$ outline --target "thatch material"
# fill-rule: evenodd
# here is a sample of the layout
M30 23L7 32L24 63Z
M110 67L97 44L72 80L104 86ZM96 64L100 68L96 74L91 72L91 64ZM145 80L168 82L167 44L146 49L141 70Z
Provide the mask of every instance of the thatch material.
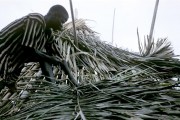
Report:
M100 41L96 33L86 26L84 20L77 20L76 23L79 46L75 46L73 36L72 28L69 22L66 26L64 32L56 34L59 45L61 49L61 53L69 64L73 72L75 77L80 82L81 86L77 88L71 88L68 84L67 77L56 67L54 70L59 85L46 82L41 75L41 72L37 63L29 63L22 71L18 84L18 94L11 95L7 93L7 89L1 92L1 100L0 117L3 119L41 119L60 119L64 120L75 119L95 119L99 120L110 119L135 119L139 120L144 119L176 119L180 118L179 114L180 94L178 84L180 82L171 80L170 77L179 75L180 65L180 61L171 57L155 56L143 56L130 52L112 46ZM28 97L26 96L29 91Z

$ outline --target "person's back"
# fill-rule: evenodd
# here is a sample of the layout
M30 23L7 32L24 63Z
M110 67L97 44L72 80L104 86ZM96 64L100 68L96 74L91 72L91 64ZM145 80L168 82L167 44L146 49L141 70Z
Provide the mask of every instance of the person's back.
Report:
M27 58L26 57L24 53L27 51L24 51L24 46L30 47L38 50L42 50L44 47L45 42L47 41L44 36L45 25L44 17L40 14L36 13L32 13L20 19L16 20L1 30L0 35L0 52L1 50L0 57L0 61L1 61L0 65L0 69L1 77L5 78L6 74L8 74L15 70L13 69L18 69L22 67Z

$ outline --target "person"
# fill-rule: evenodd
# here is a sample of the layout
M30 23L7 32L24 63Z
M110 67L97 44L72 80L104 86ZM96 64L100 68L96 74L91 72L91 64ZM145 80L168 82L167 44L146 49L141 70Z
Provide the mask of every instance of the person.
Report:
M11 93L16 91L16 82L20 74L23 67L24 67L24 63L31 62L39 62L42 72L46 76L46 80L53 82L55 82L54 76L52 70L52 64L56 65L60 65L61 67L69 77L69 78L73 84L78 85L76 81L70 71L66 62L63 58L60 53L60 49L53 35L53 31L61 31L64 23L68 20L69 16L68 13L64 7L60 5L53 5L50 9L46 15L44 16L38 13L31 13L21 18L16 20L8 25L0 31L0 77L2 78L0 82L0 92L6 85L10 89Z

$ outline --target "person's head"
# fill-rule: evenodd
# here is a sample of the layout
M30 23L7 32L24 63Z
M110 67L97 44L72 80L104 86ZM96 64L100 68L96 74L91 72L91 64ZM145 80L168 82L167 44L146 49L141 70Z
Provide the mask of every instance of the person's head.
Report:
M60 5L55 5L53 6L52 6L47 14L46 16L45 14L45 20L47 29L48 28L52 28L54 30L61 30L63 26L63 22L64 23L68 20L69 16L68 13L64 7Z

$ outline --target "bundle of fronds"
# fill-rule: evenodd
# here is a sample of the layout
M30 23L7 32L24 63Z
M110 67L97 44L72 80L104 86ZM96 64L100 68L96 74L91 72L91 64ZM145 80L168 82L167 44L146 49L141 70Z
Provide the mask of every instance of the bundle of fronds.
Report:
M162 39L162 38L157 40L156 43L154 39L150 39L148 35L147 38L144 38L144 44L142 44L140 40L138 31L137 30L138 38L139 47L140 55L142 57L138 58L134 58L137 59L134 61L145 64L152 67L154 69L155 69L160 72L164 72L163 73L162 77L166 78L167 77L172 77L178 75L179 75L180 64L179 63L179 59L176 59L177 55L175 55L172 47L170 42L169 42L167 38Z
M173 52L168 53L168 55L163 53L163 49L172 51L173 50L169 47L158 49L164 42L157 42L157 45L153 44L151 48L148 47L144 52L141 51L139 55L119 48L114 47L99 40L96 32L87 27L84 20L76 20L78 47L75 43L71 22L65 25L65 30L61 33L55 33L56 39L61 49L61 53L71 69L75 78L80 83L80 87L76 88L69 85L68 78L58 67L54 66L54 73L57 79L57 84L50 83L44 80L44 78L41 74L38 63L28 63L22 71L18 84L18 93L11 95L6 89L0 93L2 98L0 112L1 113L0 118L10 120L15 119L22 120L26 119L35 120L60 119L64 120L77 119L84 119L82 120L91 119L95 120L118 119L135 119L139 120L144 119L180 119L180 100L179 81L175 81L169 78L169 76L173 76L178 77L178 73L180 62L174 58Z

